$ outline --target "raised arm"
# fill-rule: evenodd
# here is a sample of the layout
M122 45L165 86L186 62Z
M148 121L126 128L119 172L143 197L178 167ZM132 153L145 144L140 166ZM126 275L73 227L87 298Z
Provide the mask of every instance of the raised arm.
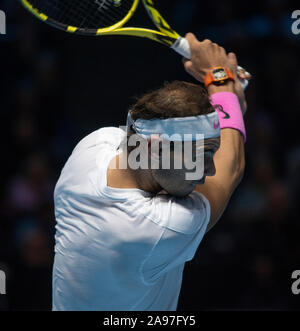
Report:
M206 231L208 231L215 225L223 213L234 191L242 179L245 165L244 150L244 141L241 132L235 129L229 128L223 128L221 131L221 140L220 147L214 157L216 172L214 176L206 178L205 184L196 186L196 191L200 192L209 200L211 208L211 215L209 224ZM213 85L208 85L208 94L212 95L219 92L228 92L235 93L238 97L241 107L237 110L245 112L246 108L245 95L236 76L237 61L235 55L231 52L228 56L224 49L208 40L200 43L191 33L186 36L191 46L192 57L191 60L184 60L186 70L199 81L203 82L207 73L215 67L226 67L231 70L235 77L235 82L229 81L224 85L219 86Z
M244 144L242 136L238 131L231 129L221 129L221 142L219 150L215 153L214 160L216 170L216 174L211 177L206 177L206 181L204 185L197 185L196 190L201 193L210 201L211 211L210 221L206 231L208 231L215 225L223 213L234 191L242 179L245 165L244 152Z

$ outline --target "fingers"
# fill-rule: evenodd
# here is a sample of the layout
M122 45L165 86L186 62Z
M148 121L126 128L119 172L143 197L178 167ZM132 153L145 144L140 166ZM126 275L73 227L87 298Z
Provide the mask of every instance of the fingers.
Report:
M186 71L199 81L203 82L208 73L215 67L227 67L233 74L238 86L239 81L243 84L247 83L247 81L253 77L249 73L242 68L238 66L238 62L235 53L231 52L227 54L226 50L221 46L215 43L208 39L204 39L203 41L199 41L193 33L187 33L185 37L190 45L191 53L191 59L183 58L183 64Z
M199 41L193 33L187 33L185 36L185 37L189 43L191 48L200 47L204 45L206 46L210 46L216 49L217 49L224 54L226 54L226 52L224 48L213 42L209 39L204 39L203 41Z
M197 78L197 71L194 66L192 62L193 61L187 60L185 59L184 63L184 67L187 72L188 73L193 76L200 81L202 81L202 80Z
M185 37L188 42L190 46L191 52L191 60L183 59L184 69L190 74L200 81L203 81L209 71L216 67L228 67L233 73L236 79L237 77L237 61L236 57L234 53L227 54L226 50L221 46L215 43L208 39L204 39L203 41L199 41L193 33L187 33Z
M239 66L238 69L238 77L242 79L246 79L248 80L252 79L252 75L243 68Z
M194 48L195 44L196 46L198 42L199 44L199 41L193 33L187 33L185 36L185 37L189 43L190 47L193 48Z
M193 66L192 61L188 60L184 58L183 61L185 70L190 73L191 73L192 69Z
M193 33L187 33L185 36L185 37L189 43L190 47L193 48L198 48L204 45L207 46L209 45L213 47L217 47L218 46L217 44L212 42L212 41L208 39L204 39L203 41L199 41Z
M187 69L192 65L192 61L184 57L182 59L183 64L185 68L186 69Z
M238 66L236 55L232 52L231 51L228 55L228 57L229 69L231 70L235 77L237 77L237 64Z

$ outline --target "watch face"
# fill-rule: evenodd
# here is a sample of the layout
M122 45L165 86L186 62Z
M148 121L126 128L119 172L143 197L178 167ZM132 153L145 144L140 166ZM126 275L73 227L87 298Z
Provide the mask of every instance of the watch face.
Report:
M213 75L215 80L222 80L227 78L228 76L226 72L223 68L217 68L219 69L215 69L213 72Z

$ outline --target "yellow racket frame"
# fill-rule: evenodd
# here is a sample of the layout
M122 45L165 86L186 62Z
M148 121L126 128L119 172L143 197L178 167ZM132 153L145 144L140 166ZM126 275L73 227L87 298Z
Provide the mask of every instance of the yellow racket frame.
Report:
M160 31L145 28L131 27L122 27L128 22L135 12L139 4L140 0L134 0L131 8L126 16L121 20L115 24L109 27L98 29L84 29L73 26L64 25L56 21L49 17L44 13L40 12L35 8L32 5L28 0L20 0L24 7L38 18L43 21L55 27L70 33L76 33L86 35L92 35L96 36L107 35L127 35L148 38L164 44L168 46L172 46L180 36L178 33L173 30L154 7L153 0L142 0L143 3L147 11L153 22Z
M44 13L42 13L32 6L29 0L19 0L25 8L41 20L57 28L73 34L90 35L94 36L109 35L127 35L148 38L168 46L181 55L189 59L191 55L188 41L173 30L163 18L159 12L155 9L153 0L141 0L145 8L154 23L159 31L144 28L132 27L123 27L130 19L134 14L140 2L140 0L134 0L130 9L125 17L115 24L109 27L98 29L85 29L73 26L65 25L49 17ZM248 86L248 79L239 79L244 89ZM238 67L238 71L244 68Z

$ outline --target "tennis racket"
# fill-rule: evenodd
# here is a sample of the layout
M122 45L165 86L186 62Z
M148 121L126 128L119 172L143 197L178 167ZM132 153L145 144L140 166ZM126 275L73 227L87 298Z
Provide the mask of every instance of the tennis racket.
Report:
M192 58L188 41L172 29L155 7L153 0L20 0L24 7L38 18L43 21L57 28L70 33L90 36L113 35L127 35L148 38L165 45L171 48L181 55L188 59ZM147 28L133 27L123 27L131 18L135 13L140 2L142 2L148 14L158 30L152 30ZM245 90L249 82L245 79L240 79L241 83ZM238 67L239 71L243 67Z

